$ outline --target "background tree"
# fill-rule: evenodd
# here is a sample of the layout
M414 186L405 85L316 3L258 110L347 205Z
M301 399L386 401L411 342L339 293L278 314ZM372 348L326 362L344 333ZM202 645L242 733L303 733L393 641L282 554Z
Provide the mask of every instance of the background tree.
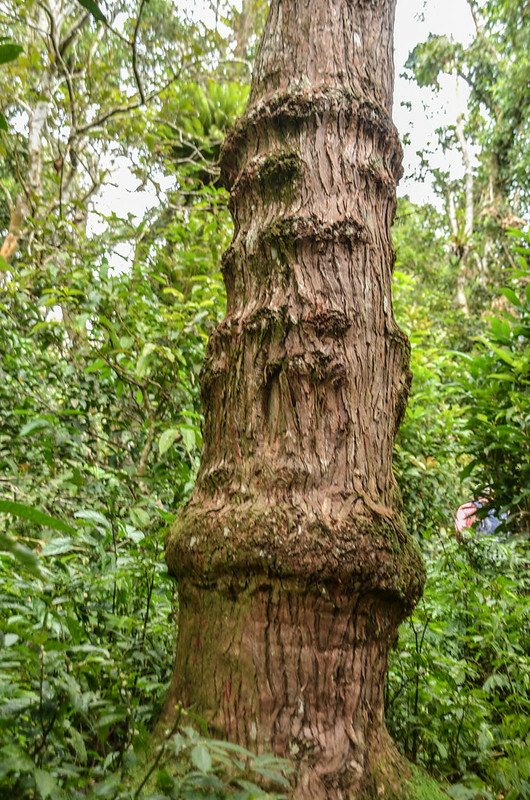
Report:
M530 20L528 8L523 4L492 0L481 3L467 0L477 30L474 40L466 47L434 34L411 53L407 65L420 86L438 87L440 74L455 75L469 91L467 112L448 130L440 131L443 148L457 148L461 155L464 174L462 181L453 182L442 170L436 173L436 186L445 203L456 282L455 296L458 307L466 314L476 315L490 304L497 288L503 284L502 265L514 267L506 232L508 228L522 225L529 208L526 176L530 157L528 127L530 103L528 46L530 39Z

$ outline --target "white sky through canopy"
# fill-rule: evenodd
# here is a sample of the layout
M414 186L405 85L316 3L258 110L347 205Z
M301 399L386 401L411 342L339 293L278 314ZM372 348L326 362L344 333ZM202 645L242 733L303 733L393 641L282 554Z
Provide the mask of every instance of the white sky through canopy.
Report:
M404 161L405 173L398 190L398 194L407 194L415 202L430 202L434 200L429 179L424 184L410 176L420 167L417 151L428 148L431 152L429 159L431 166L449 169L453 177L460 177L463 171L461 159L458 153L443 153L437 144L436 129L449 124L454 124L457 118L465 109L468 92L463 82L449 76L441 76L439 92L418 87L415 82L403 78L404 66L410 52L417 44L427 39L430 34L445 35L467 46L473 38L475 31L467 0L398 0L397 5L395 33L395 65L396 73L393 117L401 135L410 134L410 143L404 147ZM405 108L404 103L410 103L410 108Z
M467 93L463 84L448 76L442 78L440 91L420 89L415 83L403 77L404 66L409 53L418 43L426 40L430 33L446 35L467 45L474 36L474 27L467 0L397 0L395 36L395 67L394 120L402 137L408 134L411 142L404 147L404 175L397 192L418 203L432 202L438 205L429 179L421 183L413 176L421 163L416 151L430 150L429 163L433 166L449 169L454 178L462 175L462 163L458 151L443 153L437 145L436 128L455 123L457 117L465 108ZM139 221L147 209L157 204L156 194L138 186L140 182L131 170L127 160L122 158L114 166L112 181L114 185L105 187L95 201L103 215L119 208L124 217L130 214ZM209 8L208 0L175 0L176 4L188 15L213 26L214 17ZM90 227L95 231L104 227L104 223L92 218ZM127 262L129 253L124 251L121 257Z

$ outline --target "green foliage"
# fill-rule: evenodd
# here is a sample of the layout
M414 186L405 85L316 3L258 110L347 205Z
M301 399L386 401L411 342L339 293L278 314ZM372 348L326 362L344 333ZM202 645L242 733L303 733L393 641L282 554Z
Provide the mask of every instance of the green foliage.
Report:
M20 798L119 798L126 800L139 797L232 798L243 800L272 797L251 782L264 777L275 786L289 785L283 776L288 769L287 763L263 756L259 758L230 744L210 741L189 727L173 732L148 762L143 755L152 724L159 711L171 670L174 623L171 585L162 559L162 531L172 516L159 509L159 521L151 525L131 510L128 516L108 518L97 510L79 509L71 536L58 535L57 530L27 531L39 539L39 574L38 579L6 553L0 558L1 594L0 707L0 791L13 792ZM158 794L147 793L151 780Z
M444 35L437 35L431 34L427 41L416 46L409 56L405 66L414 72L414 76L419 86L431 86L440 89L439 78L441 72L451 72L462 60L462 47L450 40Z
M237 82L225 81L217 81L210 79L203 85L192 82L178 84L175 91L168 95L163 112L165 121L158 131L159 138L158 147L162 148L169 145L169 155L179 163L196 161L198 167L206 171L210 168L215 176L215 166L226 131L244 109L248 94L248 86ZM176 131L175 119L180 122Z
M474 0L468 0L477 26L474 40L465 48L443 36L431 35L427 41L418 45L410 55L407 64L420 86L439 87L439 73L458 73L470 89L468 133L480 147L481 177L494 193L498 192L519 209L528 209L528 194L527 175L530 162L529 112L530 108L530 59L529 55L530 21L528 10L509 0L489 0L479 3ZM493 199L490 192L490 207Z
M223 311L224 295L218 264L231 234L223 191L204 185L198 195L192 164L171 164L157 152L158 164L177 177L178 187L171 195L171 213L158 208L154 225L110 214L101 234L88 236L83 226L64 217L39 220L31 246L23 239L15 270L3 261L0 310L0 413L4 422L0 436L0 609L0 795L9 792L20 798L145 797L125 780L142 756L153 722L157 718L171 672L176 608L175 587L168 579L162 553L165 530L192 487L201 441L198 378L209 333ZM257 779L254 772L230 755L222 776L219 758L203 780L197 777L197 753L208 744L202 739L192 747L183 743L178 760L183 797L252 797L240 783ZM116 269L115 246L126 244L132 254L126 269ZM121 143L137 135L134 126L121 126ZM173 789L167 785L157 796L173 797ZM208 152L209 137L201 143Z
M0 571L2 586L0 627L4 644L0 653L0 788L15 791L18 797L34 797L35 785L40 796L79 797L105 778L108 772L121 774L126 768L133 738L145 733L160 703L171 662L171 638L173 631L170 588L162 558L160 533L171 517L160 509L158 519L141 524L133 510L127 515L107 517L101 510L79 507L67 534L41 519L25 519L18 528L5 519L8 533L39 551L39 576L30 573L7 552L0 557Z
M458 401L460 393L455 380L452 346L466 343L466 332L461 315L455 314L451 300L454 291L453 278L448 261L445 242L440 232L440 217L431 206L420 208L405 200L400 200L396 225L393 232L396 255L393 290L396 319L409 337L411 345L411 368L413 377L408 407L395 444L394 469L403 498L405 518L408 530L419 538L434 532L442 525L447 525L458 505L461 489L457 459L460 453L460 439L464 429Z
M0 65L8 63L15 60L23 51L23 46L7 40L3 36L0 39ZM0 131L8 131L8 126L7 121L3 113L0 113Z
M2 42L0 45L0 64L4 64L14 60L18 57L23 50L23 46L10 42Z
M0 263L0 794L24 799L266 798L262 783L281 793L286 787L287 764L196 732L185 718L150 755L145 755L170 675L177 606L174 585L167 579L162 552L165 531L193 486L201 444L199 375L209 333L224 312L224 291L218 267L232 232L217 162L223 137L246 102L248 88L239 78L256 46L255 29L267 5L260 0L220 5L224 23L235 26L232 39L184 20L167 0L149 0L138 20L129 4L78 0L56 27L62 61L38 27L49 22L34 1L9 0L14 25L2 22L0 103L14 130L0 139L4 193L0 196L0 224L5 235L20 202L25 215L13 257ZM467 535L462 545L438 540L468 490L459 475L463 466L521 521L528 510L528 316L527 239L519 236L519 273L487 330L477 314L467 319L453 308L458 266L447 237L447 222L432 209L401 201L396 229L395 303L398 320L411 338L413 381L409 408L396 445L396 465L408 527L428 549L431 578L423 604L403 630L400 648L393 657L388 692L389 723L408 756L451 781L454 798L518 800L528 796L528 559L513 538L503 543ZM483 152L484 178L490 153L502 153L497 173L525 197L527 58L521 45L527 26L518 24L512 3L492 0L481 5L487 39L498 50L504 40L513 43L506 59L480 58L480 46L466 52L439 37L416 51L414 67L421 82L435 83L440 69L458 68L473 82L473 119ZM116 211L95 221L91 197L113 179L113 160L121 157L157 198L152 208L137 218ZM39 154L30 153L26 121L42 98L50 100ZM488 305L491 287L475 279L468 287L480 308ZM476 256L488 251L490 210L481 207L484 241ZM464 385L454 351L466 353ZM479 129L481 91L489 116ZM491 258L497 278L506 263ZM431 789L421 776L413 789Z
M498 796L524 800L530 793L530 764L528 758L530 743L530 579L528 545L512 541L502 544L489 537L469 539L464 549L454 540L432 539L427 552L428 580L424 597L411 618L401 629L400 640L391 658L387 692L387 718L391 732L407 756L426 767L431 773L450 780L453 784L448 793L456 800L494 800Z
M460 454L459 436L463 430L462 416L457 401L457 390L453 382L454 361L451 354L433 344L426 345L420 336L412 336L412 356L413 386L405 418L396 441L394 453L394 469L403 498L405 518L408 530L419 538L434 532L442 525L448 525L460 503L462 487L459 478L458 458Z
M502 290L505 308L490 316L488 328L479 341L476 351L465 359L464 399L465 419L469 435L467 439L467 452L471 460L466 470L481 487L481 492L488 490L494 497L497 508L510 512L507 526L522 531L528 531L530 527L530 273L530 235L517 232L520 267L513 275L512 284Z
M226 798L241 800L263 800L275 798L282 800L284 795L278 795L277 791L288 790L290 785L288 777L293 770L288 761L269 755L257 756L241 746L229 742L207 739L190 726L180 726L177 734L173 731L157 749L157 756L139 787L148 791L155 788L163 792L163 797L191 800L204 797L219 800ZM255 781L265 781L275 793L263 789ZM145 799L160 797L160 794L148 794ZM139 795L137 789L133 798Z

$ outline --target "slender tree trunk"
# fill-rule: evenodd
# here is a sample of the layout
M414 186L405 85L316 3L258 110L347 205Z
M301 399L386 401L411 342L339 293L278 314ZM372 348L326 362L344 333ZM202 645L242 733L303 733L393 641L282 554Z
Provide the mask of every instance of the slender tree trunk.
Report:
M255 30L255 0L242 0L241 10L236 18L235 33L235 41L234 56L237 58L244 59L248 57L248 48L250 36Z
M227 315L210 340L203 380L205 417L204 450L195 492L166 541L169 570L180 580L180 619L174 679L164 716L170 722L176 702L191 706L209 722L212 732L255 749L292 757L298 767L292 798L327 800L377 795L385 777L399 784L400 761L383 725L383 691L388 651L396 639L398 625L420 595L424 577L420 558L403 525L391 466L393 438L405 407L410 378L408 342L393 320L390 290L393 255L390 232L395 210L395 183L401 172L401 149L390 115L393 79L392 46L394 0L273 0L256 66L249 108L224 145L222 168L230 193L236 233L223 262L228 301Z
M450 191L449 202L449 216L453 234L453 251L457 266L456 304L465 316L469 316L469 307L466 294L466 289L469 282L469 262L472 249L472 243L474 228L474 181L472 165L464 131L464 120L462 114L456 121L456 134L462 153L462 158L465 174L465 191L464 226L462 231L459 230L457 220L453 194Z
M26 233L25 229L33 210L38 207L41 201L42 189L43 145L43 135L50 111L53 94L57 86L57 69L55 63L49 63L45 68L36 88L36 93L39 98L28 114L27 157L27 171L24 184L10 210L10 218L8 231L0 247L0 254L6 261L11 261L19 248L21 239ZM46 16L40 7L36 15L36 23L42 27L46 26Z

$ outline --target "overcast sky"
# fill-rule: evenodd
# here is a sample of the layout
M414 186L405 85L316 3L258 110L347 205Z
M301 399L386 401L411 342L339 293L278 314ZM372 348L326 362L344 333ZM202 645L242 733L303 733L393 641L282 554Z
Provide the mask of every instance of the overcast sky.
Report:
M408 133L411 141L405 148L404 168L405 173L398 190L400 194L407 194L416 202L432 202L434 199L429 182L421 183L412 177L419 164L416 151L436 146L435 130L442 125L454 123L457 115L465 106L466 95L464 86L456 87L454 79L443 79L441 90L437 93L417 87L415 83L402 77L405 62L409 53L417 43L425 40L430 33L445 34L466 45L473 36L474 28L467 0L397 0L397 9L395 35L395 58L396 74L394 120L402 136ZM154 194L147 191L137 191L138 181L123 160L114 173L115 186L103 191L98 199L98 205L103 214L119 208L123 215L131 213L140 218L147 208L153 206L156 201ZM435 152L429 157L432 165L449 167L454 176L461 174L462 168L458 152L451 155ZM207 4L207 0L175 0L180 6L198 13L198 8ZM93 230L100 228L104 225L94 221ZM206 21L208 15L201 11L200 16ZM410 109L401 105L405 102L411 103Z
M473 38L474 28L470 11L466 0L398 0L397 5L395 36L395 61L396 71L394 120L401 134L409 133L412 141L405 148L405 175L400 184L399 194L407 194L418 203L433 200L429 183L422 184L409 177L419 165L416 151L431 145L436 146L435 128L448 124L454 124L456 118L465 108L467 94L465 85L449 77L441 79L441 90L437 93L427 89L421 89L413 82L401 76L409 53L416 44L427 39L429 33L444 34L467 45ZM449 156L438 151L433 153L429 160L435 165L449 167L454 176L462 174L462 166L458 153ZM402 106L405 101L412 104L410 110Z

